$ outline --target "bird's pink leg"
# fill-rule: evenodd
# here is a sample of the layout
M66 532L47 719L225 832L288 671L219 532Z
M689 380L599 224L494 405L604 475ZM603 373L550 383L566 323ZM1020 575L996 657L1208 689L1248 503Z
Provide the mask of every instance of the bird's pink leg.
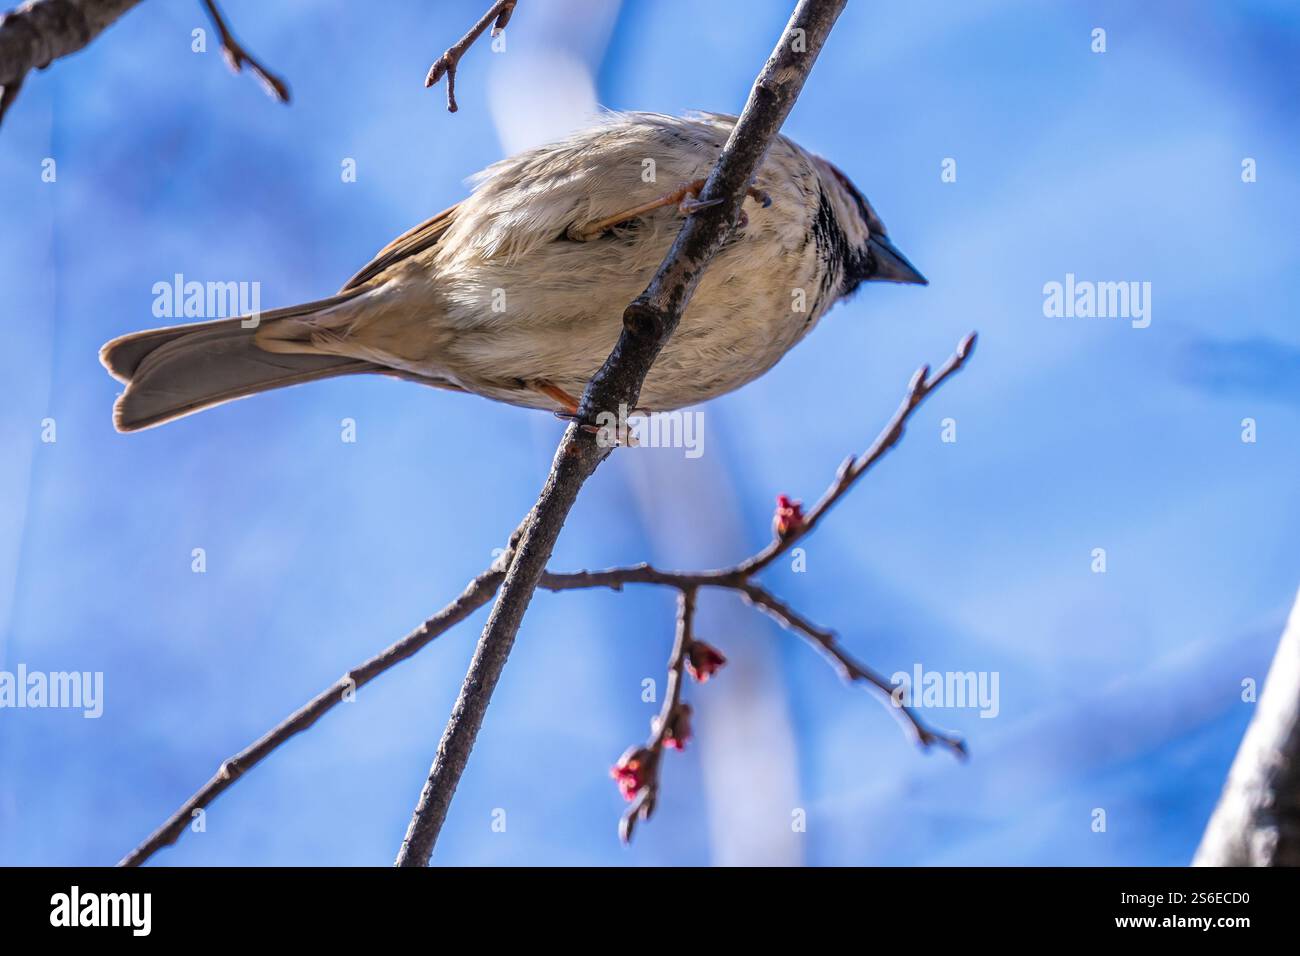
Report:
M530 389L559 403L563 411L571 416L577 413L579 406L579 400L547 380L540 379L527 383Z

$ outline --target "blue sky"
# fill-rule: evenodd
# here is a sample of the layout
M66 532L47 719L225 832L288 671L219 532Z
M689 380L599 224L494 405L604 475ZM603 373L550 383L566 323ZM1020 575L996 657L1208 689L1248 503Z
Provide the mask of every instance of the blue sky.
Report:
M672 636L673 596L651 590L539 596L528 614L434 858L444 864L1186 864L1251 713L1240 684L1262 679L1300 581L1300 327L1295 323L1298 11L1287 2L850 4L784 130L835 162L865 191L930 287L865 287L763 379L705 407L707 453L690 461L675 449L621 450L590 482L558 545L554 568L645 561L685 567L727 563L763 545L775 494L816 499L847 452L861 450L895 407L915 366L942 361L968 329L982 335L971 365L921 409L902 444L809 541L806 572L778 564L764 579L878 669L998 673L999 715L947 708L927 717L968 737L971 761L917 751L877 699L843 683L815 652L725 594L702 599L700 629L732 662L707 686L689 686L699 740L669 760L659 812L628 850L614 836L622 804L607 767L648 729L640 682L661 677ZM0 316L10 340L0 359L8 390L0 416L0 669L102 671L105 714L93 721L72 710L0 710L0 864L112 864L237 750L442 604L485 564L535 498L563 426L551 417L388 380L338 380L266 395L142 434L116 435L109 412L118 388L95 360L105 339L152 325L153 284L173 277L260 282L266 308L328 295L395 234L464 196L464 179L507 151L578 124L589 108L737 111L790 11L785 1L577 0L520 5L502 53L476 47L461 66L456 115L420 83L429 62L481 14L482 3L278 3L225 2L235 33L294 89L284 107L189 42L205 21L199 3L143 3L85 51L30 79L0 132ZM156 856L157 864L388 864L395 854L485 614L480 613L287 744L209 809L206 828ZM1083 280L1151 282L1151 323L1043 316L1043 286L1070 273ZM358 441L340 441L341 419L356 420ZM1106 29L1107 52L1091 53L1093 28ZM57 181L41 182L43 159L57 161Z

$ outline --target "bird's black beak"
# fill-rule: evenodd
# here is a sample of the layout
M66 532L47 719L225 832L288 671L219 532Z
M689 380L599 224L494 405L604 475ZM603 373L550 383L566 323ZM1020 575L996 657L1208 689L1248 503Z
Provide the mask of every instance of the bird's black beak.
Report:
M870 258L867 280L872 281L888 281L913 284L927 285L928 281L891 242L886 235L878 234L870 237L867 244Z

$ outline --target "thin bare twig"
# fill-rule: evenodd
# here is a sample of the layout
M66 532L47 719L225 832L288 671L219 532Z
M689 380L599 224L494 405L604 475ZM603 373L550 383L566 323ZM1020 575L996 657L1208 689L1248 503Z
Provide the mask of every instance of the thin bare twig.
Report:
M398 866L426 866L518 630L569 513L583 485L610 451L595 435L598 414L624 407L634 408L651 365L674 332L709 262L735 228L746 192L770 144L789 113L833 25L848 0L799 0L787 25L750 92L749 97L699 197L700 205L688 218L648 287L624 311L622 333L612 352L584 391L576 419L568 425L540 496L525 521L519 544L480 640L421 793L396 861Z
M462 57L490 25L492 25L491 37L496 38L508 24L518 0L497 0L484 16L454 45L443 53L431 66L427 74L424 85L427 89L437 83L445 73L447 80L448 111L453 113L459 111L455 96L455 83L456 71Z
M922 747L939 744L963 757L967 748L960 738L927 726L910 707L899 706L892 686L877 672L853 659L840 648L834 633L816 626L753 580L759 557L764 555L763 568L770 565L810 531L807 518L798 533L779 534L759 553L730 567L700 571L663 570L644 564L593 571L544 572L538 585L553 592L598 588L620 590L629 583L669 587L682 592L707 587L734 591L787 628L808 638L834 661L846 678L870 683L892 699ZM194 810L206 807L237 779L295 734L307 728L341 701L349 676L360 686L409 657L492 598L503 579L515 545L514 538L496 565L477 576L459 597L415 631L369 661L352 668L345 677L221 766L238 771L232 775L220 772L191 797L160 828L122 861L122 865L139 865L163 847L175 842L188 826ZM851 482L844 482L848 470L842 467L822 500L842 488L841 495L894 447L887 436L901 430L923 400L963 366L973 352L974 336L968 336L934 377L914 376L900 408L902 416L895 414L861 457L854 459Z
M290 92L284 80L271 72L247 52L235 38L227 26L214 0L202 0L220 36L221 46L224 57L233 72L240 73L245 63L261 81L270 96L284 103L290 102Z
M909 727L918 743L927 748L935 744L942 745L959 757L964 758L969 755L964 740L957 735L933 729L922 720L911 706L903 704L898 694L899 688L878 672L855 659L844 650L834 632L816 625L758 584L750 582L742 590L748 599L783 625L806 636L822 649L837 665L845 680L866 682L884 693L902 719Z

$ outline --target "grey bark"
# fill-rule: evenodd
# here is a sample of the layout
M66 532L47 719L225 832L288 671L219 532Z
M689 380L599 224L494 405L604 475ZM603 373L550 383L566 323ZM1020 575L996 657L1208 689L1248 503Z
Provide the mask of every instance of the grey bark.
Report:
M0 17L0 122L13 101L30 71L47 67L54 60L81 50L122 15L138 4L141 0L31 0Z

